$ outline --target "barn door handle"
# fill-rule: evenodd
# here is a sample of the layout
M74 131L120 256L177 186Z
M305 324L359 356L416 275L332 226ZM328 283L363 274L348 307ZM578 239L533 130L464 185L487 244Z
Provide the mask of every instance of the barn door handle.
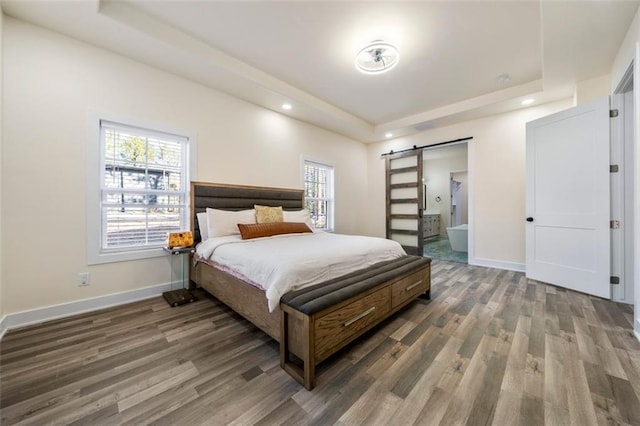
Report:
M532 217L527 217L526 220L528 222L533 222L534 220L534 218Z

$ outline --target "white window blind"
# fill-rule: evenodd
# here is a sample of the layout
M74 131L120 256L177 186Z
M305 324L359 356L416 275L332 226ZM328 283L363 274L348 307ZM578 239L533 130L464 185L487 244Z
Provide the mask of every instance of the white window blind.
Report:
M101 120L100 124L101 140L101 186L100 190L101 236L100 252L105 253L158 247L166 244L167 233L188 229L188 137L180 136Z
M328 230L333 229L333 205L334 199L333 176L333 167L325 164L304 160L304 167L305 208L311 213L313 224L315 228Z

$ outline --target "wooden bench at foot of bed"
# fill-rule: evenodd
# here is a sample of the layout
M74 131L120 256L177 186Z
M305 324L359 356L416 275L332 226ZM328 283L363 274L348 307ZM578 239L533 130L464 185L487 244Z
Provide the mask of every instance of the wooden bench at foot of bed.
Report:
M379 323L424 293L429 298L430 290L430 259L416 256L404 256L318 285L285 294L281 299L280 308L282 312L280 319L280 347L281 367L309 390L315 386L315 369L318 364Z

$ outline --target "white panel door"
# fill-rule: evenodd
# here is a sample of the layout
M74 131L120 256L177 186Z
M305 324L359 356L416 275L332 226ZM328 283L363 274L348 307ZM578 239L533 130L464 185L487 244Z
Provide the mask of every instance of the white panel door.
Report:
M526 198L526 275L530 278L601 297L610 298L610 247L609 126L609 98L605 98L527 123L526 130L527 193Z

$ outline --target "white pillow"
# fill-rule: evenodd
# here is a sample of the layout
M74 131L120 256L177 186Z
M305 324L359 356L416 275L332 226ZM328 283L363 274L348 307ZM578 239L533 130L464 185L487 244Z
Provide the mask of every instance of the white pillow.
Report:
M310 212L304 209L303 210L293 211L283 211L283 222L300 222L305 223L315 233L315 229L312 223Z
M197 213L197 219L201 237L201 241L205 241L208 237L208 220L207 213L205 212L199 212L201 213Z
M208 224L208 236L209 238L233 235L241 235L237 225L240 224L256 224L255 210L229 211L208 208L206 209Z

